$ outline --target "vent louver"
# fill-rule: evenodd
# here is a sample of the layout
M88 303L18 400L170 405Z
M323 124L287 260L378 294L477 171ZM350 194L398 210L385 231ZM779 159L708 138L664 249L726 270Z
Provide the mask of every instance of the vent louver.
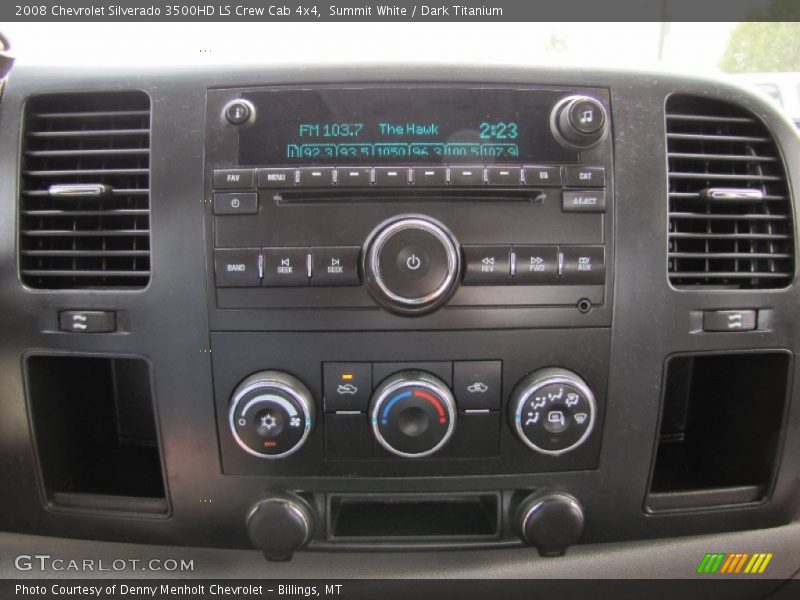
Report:
M669 280L677 287L711 287L723 289L764 289L785 287L792 281L794 270L794 246L791 203L783 164L774 140L767 129L755 116L736 106L723 102L694 96L674 95L669 98L666 107L666 126L668 161L669 225Z
M30 98L26 107L23 136L20 211L20 269L23 282L33 288L51 289L114 288L137 288L146 286L150 277L149 157L150 127L150 99L144 92L105 92L99 93L51 94Z

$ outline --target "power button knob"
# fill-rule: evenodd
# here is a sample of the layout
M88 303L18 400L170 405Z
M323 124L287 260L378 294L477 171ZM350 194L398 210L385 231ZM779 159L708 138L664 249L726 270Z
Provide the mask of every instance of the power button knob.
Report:
M380 304L389 309L402 314L422 314L435 309L448 299L458 279L460 257L455 241L443 225L426 217L404 216L381 224L369 237L364 254L364 270L372 294Z

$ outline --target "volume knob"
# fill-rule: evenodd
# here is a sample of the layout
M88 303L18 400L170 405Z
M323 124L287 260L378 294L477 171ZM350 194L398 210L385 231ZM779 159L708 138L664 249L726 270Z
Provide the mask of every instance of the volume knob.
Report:
M447 300L455 288L460 268L460 253L452 236L443 225L426 217L416 216L403 216L381 224L370 236L365 246L364 270L371 293L379 303L392 311L408 315L427 313L437 308Z

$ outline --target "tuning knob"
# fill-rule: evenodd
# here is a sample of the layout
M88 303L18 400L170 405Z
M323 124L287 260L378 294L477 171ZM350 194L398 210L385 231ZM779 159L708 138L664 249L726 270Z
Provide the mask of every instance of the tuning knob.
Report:
M515 516L515 527L519 536L526 544L535 546L542 556L559 556L564 554L567 548L579 540L583 530L584 516L582 505L572 496L562 492L538 492L530 495L520 503Z
M455 428L456 410L453 396L446 384L438 378L428 373L410 370L398 373L388 378L375 390L370 405L370 416L373 433L380 445L393 454L408 458L419 458L433 454L443 447L451 437Z
M553 456L561 455L577 448L587 440L594 426L596 410L596 403L591 388L576 374L563 368L547 368L535 372L522 379L510 396L508 417L510 425L522 442L531 449L542 454Z
M253 545L263 551L265 558L273 561L290 560L294 552L306 546L312 537L315 526L314 512L307 502L295 494L285 494L267 497L254 505L248 514L246 523L249 536Z
M247 453L260 458L273 459L286 457L300 449L305 442L312 428L315 415L315 404L311 393L303 383L291 375L277 371L262 371L247 377L234 391L229 410L229 427L235 441Z
M598 144L605 136L607 131L607 118L605 109L602 103L594 98L582 95L572 95L561 99L552 109L550 122L552 131L558 142L562 145L569 148L586 149Z
M407 315L422 314L436 309L448 299L456 285L460 268L460 252L452 236L443 225L426 217L404 216L383 223L370 235L365 246L363 267L371 293L379 303L392 311Z

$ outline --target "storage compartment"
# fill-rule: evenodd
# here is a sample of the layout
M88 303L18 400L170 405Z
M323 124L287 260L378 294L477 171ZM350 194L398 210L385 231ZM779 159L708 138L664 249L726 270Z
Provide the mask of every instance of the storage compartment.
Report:
M26 374L31 416L45 492L51 504L62 507L129 512L166 513L168 508L157 436L149 366L145 359L41 355L27 357Z
M500 520L499 512L500 504L498 494L458 494L454 495L365 495L335 495L328 498L328 539L339 541L389 539L406 542L457 539L485 539L498 537Z
M767 496L776 463L788 390L791 354L784 351L672 356L667 365L658 443L647 506L652 511L760 501Z

